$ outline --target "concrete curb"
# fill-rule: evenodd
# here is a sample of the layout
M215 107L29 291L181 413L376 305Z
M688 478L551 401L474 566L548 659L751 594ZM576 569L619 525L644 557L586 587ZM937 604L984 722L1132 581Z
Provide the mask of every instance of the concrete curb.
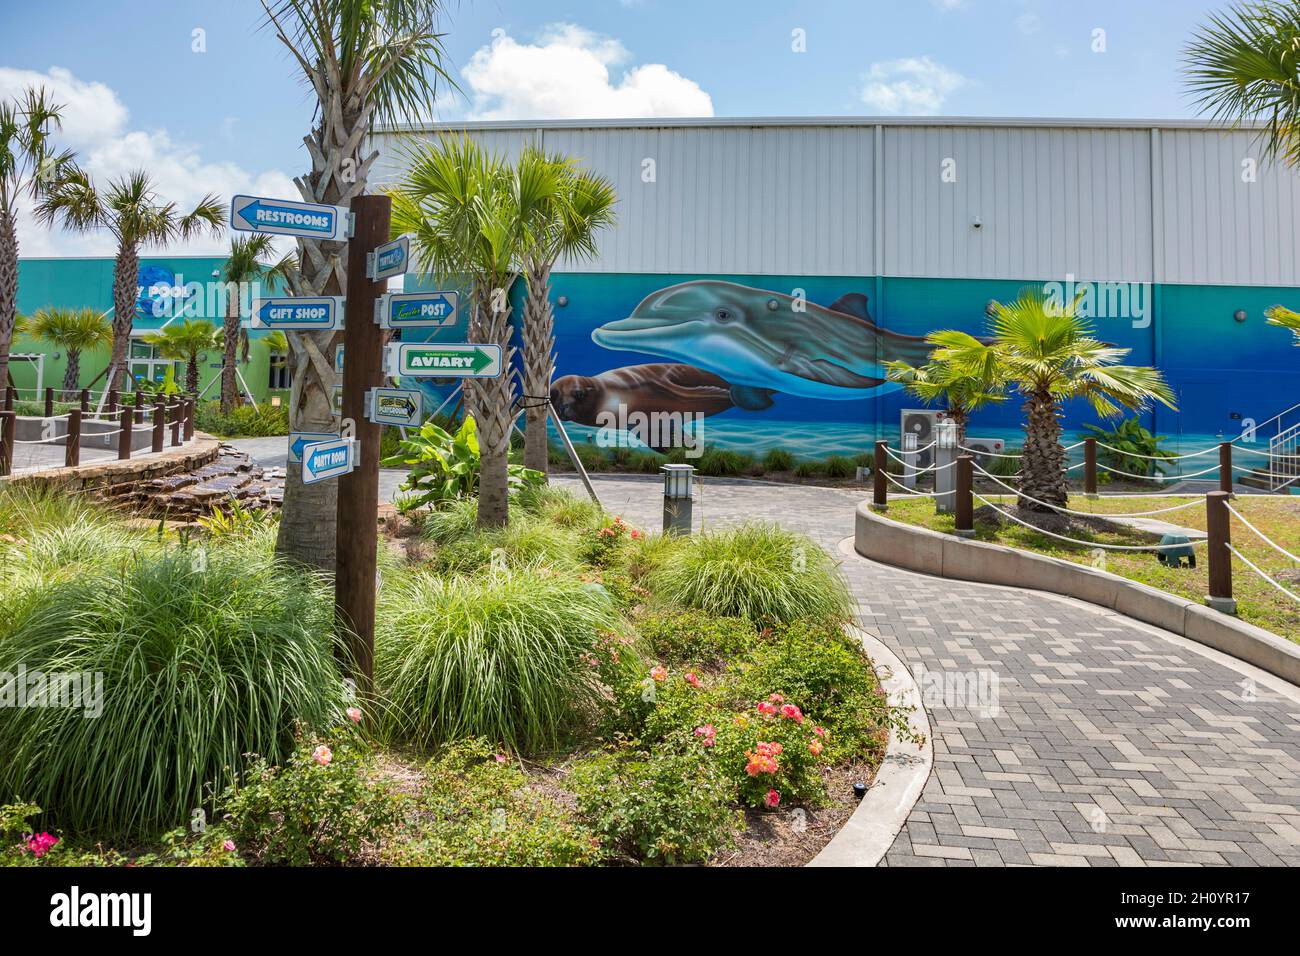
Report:
M210 463L218 457L222 441L204 433L196 432L193 440L179 447L171 447L155 454L139 455L127 460L112 459L90 462L74 467L60 467L25 473L0 478L0 483L39 485L73 491L98 491L107 490L126 482L138 481L186 472Z
M875 867L888 851L922 793L934 762L929 721L922 705L919 689L906 665L879 639L858 627L853 627L874 665L882 686L893 704L915 706L907 718L912 732L924 741L920 744L901 740L891 733L886 753L873 783L850 817L831 840L808 865L818 867Z
M865 502L857 507L854 549L865 558L933 576L1050 592L1077 598L1118 612L1227 654L1300 686L1300 645L1193 601L1103 571L1001 545L973 541L898 522L873 512Z

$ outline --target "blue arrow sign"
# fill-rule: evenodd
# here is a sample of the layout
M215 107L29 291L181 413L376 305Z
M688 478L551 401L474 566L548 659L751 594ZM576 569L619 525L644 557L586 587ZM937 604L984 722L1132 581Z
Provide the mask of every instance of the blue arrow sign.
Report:
M291 432L289 436L288 458L289 462L300 462L302 458L302 451L306 445L333 440L339 438L338 433Z
M387 293L376 302L376 319L381 328L436 328L454 325L458 308L458 293L453 291L430 291L407 293Z
M345 207L243 195L235 195L231 202L230 225L234 230L294 236L324 240L342 240L348 237L349 210Z
M410 240L408 236L402 236L397 239L379 246L367 258L367 277L375 281L406 273L410 263Z
M377 387L369 390L366 394L367 418L376 424L415 427L421 425L423 417L423 395L419 390L384 387Z
M337 477L350 472L354 469L356 442L352 438L335 437L330 440L305 445L302 450L301 476L304 484L317 482Z
M315 297L274 297L255 300L252 307L251 324L253 328L304 331L325 331L343 328L344 301L342 296L319 296Z

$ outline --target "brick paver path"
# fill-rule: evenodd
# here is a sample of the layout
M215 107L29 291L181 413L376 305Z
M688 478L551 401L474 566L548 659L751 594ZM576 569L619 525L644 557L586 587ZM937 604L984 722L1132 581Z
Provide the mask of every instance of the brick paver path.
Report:
M724 524L754 518L773 520L807 533L838 557L858 603L860 625L883 639L913 670L941 680L920 679L934 738L935 768L920 799L884 860L884 865L1300 865L1300 689L1190 643L1096 606L1045 594L931 578L843 555L838 544L852 535L859 492L705 478L695 506L695 524ZM644 527L658 529L663 513L659 479L624 476L594 476L604 506ZM979 679L996 677L996 699L977 693ZM576 478L557 482L577 488Z

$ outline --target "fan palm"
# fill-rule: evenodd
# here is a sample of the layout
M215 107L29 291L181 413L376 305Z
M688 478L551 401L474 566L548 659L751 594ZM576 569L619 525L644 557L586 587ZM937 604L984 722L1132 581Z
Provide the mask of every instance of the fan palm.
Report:
M224 206L212 195L206 195L188 212L181 212L174 202L159 203L153 179L143 170L137 170L100 188L84 170L72 167L64 171L36 204L37 219L47 224L60 223L70 231L108 230L118 243L114 263L112 336L109 387L119 387L126 370L129 343L136 309L140 253L144 249L194 237L206 231L217 234L226 222Z
M94 308L41 308L35 313L31 321L30 330L33 336L64 350L67 354L63 385L65 400L73 400L79 390L80 368L80 357L83 351L92 351L109 347L112 342L112 326L104 314Z
M365 153L367 136L376 122L391 124L431 115L439 82L450 82L442 66L441 36L433 28L442 5L434 0L263 0L267 25L287 50L313 95L314 123L305 140L312 169L294 181L305 201L341 205L366 192L370 171L379 151ZM302 485L300 465L289 463L276 551L299 563L334 570L337 482L327 481ZM332 354L335 332L289 333L291 371L290 426L294 431L327 432L338 429L333 416L333 387L336 383ZM343 294L346 281L345 243L298 240L297 267L287 276L290 293L297 295Z
M519 209L525 230L524 273L527 288L522 324L525 431L524 465L545 474L548 464L547 405L554 368L554 315L550 300L550 274L560 256L575 258L595 257L595 234L615 222L614 205L616 198L612 184L603 177L577 169L570 160L558 154L548 154L534 145L523 150L514 169L520 196L532 199L532 206Z
M1268 308L1265 313L1269 324L1285 328L1291 331L1295 339L1294 344L1300 347L1300 314L1280 305Z
M162 358L186 362L186 375L185 390L191 395L197 395L199 383L199 353L221 347L223 332L207 320L188 320L174 321L157 331L143 336L145 343L157 347Z
M227 259L222 271L222 278L225 285L225 310L223 326L223 351L220 398L222 413L228 413L240 402L236 374L236 352L242 348L242 361L248 362L248 337L240 322L240 286L247 283L283 283L296 264L292 255L283 257L273 264L264 260L274 252L273 238L265 234L232 237Z
M943 402L949 417L957 426L959 443L964 443L970 415L988 404L1005 400L1005 377L996 350L973 336L956 330L941 330L930 333L926 339L933 349L926 364L914 367L901 360L886 362L888 380L901 384L905 391L926 403Z
M1066 305L1051 302L1043 293L1030 289L1011 304L992 303L992 327L997 358L1006 379L1024 396L1025 438L1022 452L1019 509L1045 510L1028 498L1063 507L1068 499L1066 453L1061 444L1061 404L1069 399L1084 398L1102 418L1112 418L1125 409L1141 412L1155 400L1175 410L1173 394L1158 369L1118 364L1131 350L1110 345L1093 337L1093 329L1078 314L1078 299Z
M51 134L60 127L62 107L52 103L43 88L29 88L13 100L0 99L0 386L7 382L10 348L16 332L18 272L17 204L22 197L35 198L72 158L71 152L55 153L50 140Z
M526 243L522 209L534 208L554 186L539 176L520 176L498 157L487 154L478 143L464 136L442 138L436 145L407 148L407 169L393 189L393 232L414 235L415 255L422 270L443 279L467 281L470 286L469 342L499 345L505 370L509 370L512 359L509 292L520 273ZM468 410L478 424L481 462L477 523L481 528L508 524L508 450L513 417L513 381L508 373L494 378L465 380Z

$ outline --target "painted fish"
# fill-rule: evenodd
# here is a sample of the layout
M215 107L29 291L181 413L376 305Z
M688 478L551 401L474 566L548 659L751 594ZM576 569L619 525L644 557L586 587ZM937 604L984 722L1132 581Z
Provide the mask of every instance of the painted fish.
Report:
M773 391L815 399L856 400L900 388L887 380L884 363L898 358L915 365L925 362L931 349L923 337L903 335L882 329L869 318L866 296L856 292L845 295L828 307L806 302L798 312L791 296L718 280L695 280L660 289L645 298L629 317L608 323L592 331L593 342L610 349L638 351L692 363L730 382L732 402L738 407L755 411L770 405Z
M594 376L566 375L555 380L550 391L552 403L562 419L595 427L600 413L623 414L666 412L713 415L731 408L730 384L714 374L689 365L662 363L651 363L608 370Z

